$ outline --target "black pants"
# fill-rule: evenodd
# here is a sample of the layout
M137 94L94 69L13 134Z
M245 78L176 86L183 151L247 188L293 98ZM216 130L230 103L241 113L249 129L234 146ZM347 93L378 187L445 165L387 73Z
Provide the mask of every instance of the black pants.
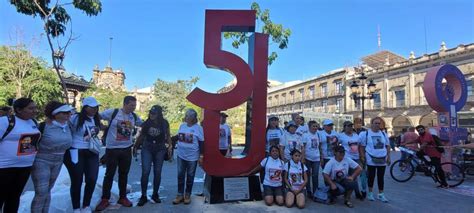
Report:
M119 174L118 182L120 194L120 199L126 197L126 190L128 178L128 174L130 169L132 157L131 148L106 149L106 156L107 160L106 165L106 172L103 183L103 190L102 199L110 199L111 194L111 190L114 176L118 166L118 176Z
M85 176L85 185L83 201L83 207L87 207L90 206L91 200L95 187L98 175L99 161L99 156L96 154L86 149L78 149L78 161L75 165L71 160L70 150L66 151L64 158L64 163L67 168L71 181L71 185L70 192L73 209L77 209L81 208L81 190L83 181Z
M446 177L444 171L442 170L441 163L441 159L437 157L430 157L431 160L430 164L434 166L435 168L435 173L438 177L442 186L448 186L447 182L446 181Z
M13 168L1 168L0 171L0 212L6 213L16 213L19 207L20 197L27 182L31 171L31 167L15 167Z
M373 166L367 165L368 179L368 186L369 188L373 188L376 174L377 176L377 182L379 191L383 191L384 189L384 177L386 166Z

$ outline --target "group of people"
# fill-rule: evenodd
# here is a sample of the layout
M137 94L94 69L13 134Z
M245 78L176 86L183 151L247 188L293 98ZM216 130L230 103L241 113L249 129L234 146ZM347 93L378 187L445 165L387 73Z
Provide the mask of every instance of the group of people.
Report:
M163 162L172 159L175 148L178 169L177 182L177 195L172 204L190 204L193 185L197 165L202 163L203 154L204 132L198 121L198 113L192 109L188 109L176 135L172 136L169 123L163 116L163 109L158 105L152 106L144 123L134 112L137 99L132 96L125 96L121 109L108 109L99 113L99 103L94 97L83 98L81 110L76 113L74 108L64 103L53 101L47 104L44 110L46 118L44 122L39 123L35 120L38 110L36 103L28 98L21 98L12 102L13 112L0 117L0 158L0 208L5 212L17 212L21 194L31 174L35 192L31 207L31 212L48 212L51 199L51 192L64 162L71 180L70 194L74 212L91 212L91 200L98 177L99 162L103 162L106 167L102 188L102 198L95 211L105 210L110 204L112 183L118 167L119 204L126 207L134 206L127 196L127 182L133 155L141 149L141 165L142 169L141 186L142 195L137 206L144 206L148 201L147 188L152 167L154 175L151 199L155 203L160 203L159 189ZM278 117L273 116L269 118L266 133L266 156L254 171L262 170L263 193L266 205L276 204L304 208L306 197L312 197L325 188L329 197L328 203L335 204L337 196L344 195L344 204L352 209L351 195L354 191L357 198L364 200L389 202L384 193L384 177L386 168L390 163L390 140L381 127L383 121L380 117L372 118L369 129L357 131L351 121L344 122L342 132L335 132L333 120L327 119L322 122L322 127L315 121L304 122L304 118L298 115L294 122L289 122L286 128L280 128ZM432 146L436 139L430 134L425 134L423 125L411 129L402 138L402 146L412 146L416 143L421 144L421 150L431 157L431 163L439 163L440 153ZM232 142L231 129L226 123L227 114L221 112L221 122L219 134L219 148L222 154L228 157L232 155ZM437 165L437 171L442 183L442 187L446 187L442 172ZM99 161L102 143L106 146L105 153ZM377 179L378 193L374 195L374 180ZM319 181L320 167L325 180ZM86 185L82 193L83 181ZM101 121L106 121L107 125L103 125ZM419 135L413 132L415 128ZM103 137L99 138L101 130Z
M260 167L265 170L263 186L264 190L265 203L270 206L275 202L279 205L293 206L295 202L297 207L304 208L306 197L312 198L315 193L327 187L328 203L334 205L337 196L344 195L344 204L352 209L351 194L355 191L356 197L362 200L366 197L372 201L379 200L383 202L389 202L384 193L384 176L386 166L390 164L390 144L386 133L381 130L382 119L378 117L371 119L371 128L357 134L354 130L354 124L350 121L343 122L343 132L335 132L332 119L327 119L322 122L322 127L315 121L309 121L306 125L302 116L296 116L295 120L288 123L285 129L278 127L279 119L275 116L269 117L266 137L267 143L267 158L262 160ZM376 178L377 178L378 188L378 195L374 196L373 187ZM319 176L320 167L324 178L324 185L320 185ZM361 174L367 177L368 181L361 181Z

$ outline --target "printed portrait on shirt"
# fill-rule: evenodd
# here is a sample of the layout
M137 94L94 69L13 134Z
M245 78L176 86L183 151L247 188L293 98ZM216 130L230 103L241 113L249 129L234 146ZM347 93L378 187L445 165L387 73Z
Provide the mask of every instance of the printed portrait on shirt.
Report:
M334 172L335 176L335 180L337 181L341 181L345 178L345 174L343 169L339 169L341 170L335 170Z
M83 137L84 139L84 141L90 141L91 137L94 138L98 138L98 134L100 130L99 129L97 126L93 125L87 125L85 129Z
M317 137L313 137L315 138L311 138L311 148L316 149L318 148L318 143L319 145L318 141L319 142Z
M179 132L178 137L179 142L189 143L193 143L193 135L194 137L193 133L180 133Z
M274 182L278 182L282 181L282 171L281 169L277 169L269 168L269 175L270 181Z
M221 138L225 138L226 136L226 132L224 128L221 128L219 131L219 135Z
M380 136L372 136L372 140L374 148L375 149L384 149L385 145L384 146L383 138Z
M121 120L117 121L117 129L116 140L119 141L129 141L131 137L132 133L132 127L133 129L131 122L127 120Z
M34 134L25 134L21 135L19 140L18 143L18 150L17 154L18 156L35 154L37 151L37 145L40 138L40 134L38 133Z
M334 156L334 154L332 150L333 150L333 146L334 148L337 144L337 137L333 136L326 136L326 137L328 156Z

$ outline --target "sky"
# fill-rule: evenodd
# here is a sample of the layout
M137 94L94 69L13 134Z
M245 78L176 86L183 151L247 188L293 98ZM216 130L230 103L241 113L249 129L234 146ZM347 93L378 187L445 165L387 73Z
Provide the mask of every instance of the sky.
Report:
M269 68L269 79L284 82L307 79L341 67L358 65L362 57L378 51L377 32L380 25L382 50L389 50L407 58L412 50L417 56L438 51L443 40L449 48L474 42L474 3L470 0L400 0L396 1L382 0L367 1L363 0L342 1L338 0L263 0L257 1L262 9L269 9L272 21L292 30L287 49L277 50L279 57ZM109 63L109 38L113 36L111 64L114 69L122 69L126 75L125 86L130 90L136 87L141 88L153 85L157 78L172 81L199 76L197 86L209 92L215 92L232 80L232 75L218 70L205 68L203 61L205 9L249 9L253 1L241 0L133 0L102 0L102 13L95 17L89 17L72 7L67 7L73 22L73 33L80 37L72 43L68 49L64 63L66 70L84 76L87 80L91 79L93 68L97 65L102 69ZM34 55L50 60L46 37L42 36L42 23L41 19L17 13L15 8L7 1L0 1L0 45L12 45L21 31L21 40L30 45ZM245 57L245 49L234 50L226 41L222 48ZM273 45L269 50L276 50Z

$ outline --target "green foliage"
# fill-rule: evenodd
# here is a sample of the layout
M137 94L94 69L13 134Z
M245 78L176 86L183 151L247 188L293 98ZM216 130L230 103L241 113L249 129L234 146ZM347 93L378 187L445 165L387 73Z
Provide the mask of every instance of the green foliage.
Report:
M272 22L270 18L270 11L266 8L263 12L257 2L252 2L251 9L256 11L256 18L259 24L263 24L261 32L265 34L269 34L273 45L280 49L286 49L288 46L289 38L291 35L291 30L288 28L284 28L282 24L277 24ZM250 37L250 33L232 32L224 32L224 39L232 39L232 46L237 49L242 45L247 43ZM268 58L270 66L275 60L278 56L277 51L272 51Z
M73 0L72 3L65 3L61 4L59 1L41 0L10 0L10 3L16 7L17 12L32 16L34 17L39 16L45 21L45 31L53 37L57 37L64 34L67 25L71 19L64 6L71 4L76 8L82 11L89 16L95 16L99 14L102 10L102 5L100 0Z
M54 72L49 68L47 66L46 62L39 58L33 57L23 44L14 47L0 46L0 105L5 105L8 98L30 97L41 107L51 100L61 100L61 89L59 84L59 80Z
M198 79L199 78L195 77L188 80L179 80L175 82L168 82L161 79L157 79L154 85L154 97L152 102L151 100L151 104L157 104L163 107L164 116L169 122L172 128L173 129L177 124L181 123L185 112L187 108L191 108L195 109L198 113L199 118L202 118L200 108L190 103L185 97L190 93L193 86L197 83Z
M124 91L116 91L100 88L94 85L90 85L92 86L83 94L83 97L93 96L101 105L101 110L115 108L122 108L123 104L123 98L128 95L128 93Z

